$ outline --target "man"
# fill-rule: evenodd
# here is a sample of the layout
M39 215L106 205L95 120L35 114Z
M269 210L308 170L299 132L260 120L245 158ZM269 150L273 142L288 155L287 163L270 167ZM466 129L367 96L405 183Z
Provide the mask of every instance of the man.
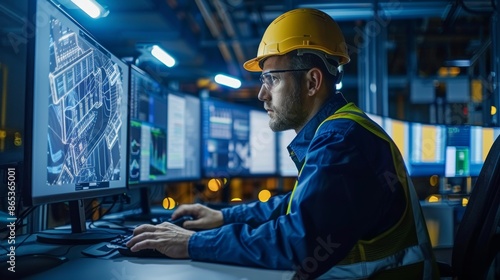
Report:
M419 204L397 148L387 135L360 110L354 104L346 102L341 93L335 91L335 85L341 77L337 67L350 61L343 35L337 24L325 13L312 9L296 9L283 14L272 22L263 36L257 57L244 63L244 68L250 71L262 71L262 84L258 97L264 104L270 118L269 125L275 131L294 129L298 135L287 148L300 173L293 191L286 195L273 197L266 203L257 202L216 211L200 205L181 205L173 215L174 219L184 215L192 215L196 220L184 222L185 229L169 224L140 226L134 232L135 237L128 243L132 251L153 248L172 258L191 258L195 260L219 262L278 269L295 270L297 278L344 279L376 278L385 279L430 279L436 276L431 247ZM194 233L189 228L211 229Z

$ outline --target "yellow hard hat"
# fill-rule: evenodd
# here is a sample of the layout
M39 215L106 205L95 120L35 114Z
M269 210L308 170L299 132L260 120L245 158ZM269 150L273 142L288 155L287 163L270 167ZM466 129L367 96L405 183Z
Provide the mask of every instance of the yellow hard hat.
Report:
M262 71L259 62L267 57L275 55L282 55L294 50L301 49L307 49L320 51L330 56L336 57L340 65L348 63L350 59L344 37L337 23L327 14L319 10L307 8L299 8L287 12L277 18L269 25L264 34L260 43L256 57L244 63L243 66L246 70L255 72Z

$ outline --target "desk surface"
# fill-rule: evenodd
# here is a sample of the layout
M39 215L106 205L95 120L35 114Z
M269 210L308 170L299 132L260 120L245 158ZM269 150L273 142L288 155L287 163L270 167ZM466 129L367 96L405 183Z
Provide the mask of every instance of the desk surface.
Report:
M57 279L86 280L109 279L123 280L142 279L163 279L190 280L195 279L212 280L234 280L238 279L273 280L289 279L293 276L292 272L284 271L276 271L226 265L182 260L155 259L122 258L110 259L81 258L81 259L72 260L57 267L25 279Z
M65 257L67 261L55 267L22 279L57 279L88 280L113 279L117 280L160 279L171 279L182 280L186 279L219 280L234 280L238 279L253 280L278 280L291 279L294 273L290 271L280 271L221 264L186 260L125 257L116 252L105 257L95 258L85 256L80 252L90 245L57 245L38 243L34 234L29 236L19 236L16 241L17 244L22 243L16 250L16 269L21 275L23 270L32 269L37 265L22 260L22 255L49 255ZM10 278L18 278L15 273L7 272L6 259L8 254L4 251L0 257L0 261L4 264L0 273L2 280L6 274ZM5 248L9 248L3 241L2 243Z

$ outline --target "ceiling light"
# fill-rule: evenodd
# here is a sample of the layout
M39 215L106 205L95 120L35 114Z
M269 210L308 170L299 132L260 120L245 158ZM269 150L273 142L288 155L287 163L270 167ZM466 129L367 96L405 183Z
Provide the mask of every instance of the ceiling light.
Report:
M99 18L107 16L109 14L109 10L106 9L94 0L71 0L72 2L91 17L94 18Z
M236 89L241 87L241 82L240 80L226 75L221 74L217 74L214 79L216 83Z
M450 67L470 67L471 65L471 61L467 59L457 59L455 60L448 60L444 61L444 65Z
M154 45L151 49L151 54L157 59L164 64L169 67L173 67L174 66L176 62L174 58L157 45Z

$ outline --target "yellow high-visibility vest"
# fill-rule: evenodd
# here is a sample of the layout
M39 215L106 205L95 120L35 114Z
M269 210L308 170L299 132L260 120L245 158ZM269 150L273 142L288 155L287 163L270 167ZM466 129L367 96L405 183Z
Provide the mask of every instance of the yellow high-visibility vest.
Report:
M357 107L352 103L348 103L322 122L318 128L327 121L343 118L352 120L382 139L389 143L396 172L396 177L403 186L406 200L406 208L400 220L391 228L370 240L359 240L345 258L318 279L362 279L366 278L375 279L438 279L439 275L428 233L417 196L410 178L407 173L402 157L396 145L382 129L372 121ZM292 201L298 182L296 181L286 213L290 214Z

